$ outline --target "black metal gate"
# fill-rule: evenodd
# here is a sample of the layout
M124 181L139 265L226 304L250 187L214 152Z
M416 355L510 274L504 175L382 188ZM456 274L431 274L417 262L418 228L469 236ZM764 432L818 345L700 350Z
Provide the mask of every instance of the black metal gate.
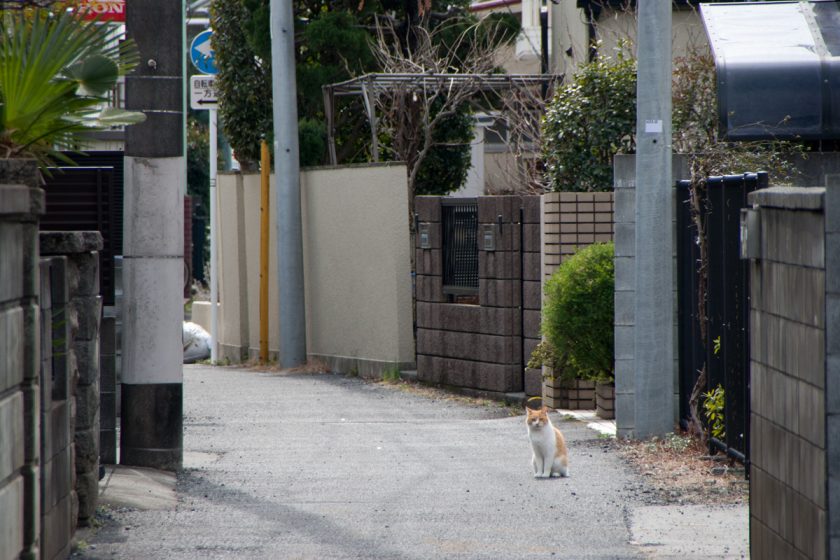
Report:
M476 199L451 199L443 198L441 204L443 263L443 294L468 295L477 294L479 286L478 270L479 266L478 252L478 216Z
M40 230L72 231L95 230L102 234L104 247L100 254L100 287L104 305L115 305L114 256L122 254L122 168L122 152L96 152L86 160L83 156L75 155L79 167L67 167L53 168L50 175L45 178L46 211L40 222Z
M707 374L705 392L713 391L719 385L724 389L724 409L725 435L720 439L712 437L710 445L747 465L749 459L749 277L747 261L740 260L740 210L747 206L747 193L768 186L767 173L748 173L743 175L707 178L705 186L705 196L702 204L708 260L705 289L706 317L700 317L698 301L701 286L699 238L690 207L690 181L680 181L677 185L678 328L681 424L685 427L690 416L689 401L691 393L704 366ZM707 345L703 346L700 335L700 320L706 320Z

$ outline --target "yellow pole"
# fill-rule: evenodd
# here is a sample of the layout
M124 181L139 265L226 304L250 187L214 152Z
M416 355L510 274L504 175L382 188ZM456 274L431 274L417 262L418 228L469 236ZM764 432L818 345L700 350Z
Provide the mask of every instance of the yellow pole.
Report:
M268 294L269 228L269 196L270 156L267 141L261 140L261 185L260 208L260 310L260 341L259 358L262 363L268 362Z

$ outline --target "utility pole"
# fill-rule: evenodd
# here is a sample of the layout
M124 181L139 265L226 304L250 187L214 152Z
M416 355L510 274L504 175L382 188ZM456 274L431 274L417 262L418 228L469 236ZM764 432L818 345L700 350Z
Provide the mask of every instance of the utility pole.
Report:
M294 42L294 23L292 3L287 0L270 0L270 13L275 167L277 189L276 198L276 236L279 291L278 295L280 334L279 360L281 367L290 368L306 362L306 341L301 209L300 196L298 133Z
M124 247L123 270L123 329L120 460L121 464L176 470L181 467L183 458L182 375L183 352L182 337L184 272L183 229L184 143L183 138L184 116L183 76L184 42L184 7L182 1L146 0L126 3L126 35L137 43L141 64L126 79L126 108L146 112L147 121L127 128L125 140Z
M673 210L672 206L673 194L671 142L671 82L672 76L671 31L672 3L659 0L639 0L638 5L638 43L636 165L635 250L635 342L634 349L635 371L635 420L634 437L639 438L663 435L674 430L674 315Z

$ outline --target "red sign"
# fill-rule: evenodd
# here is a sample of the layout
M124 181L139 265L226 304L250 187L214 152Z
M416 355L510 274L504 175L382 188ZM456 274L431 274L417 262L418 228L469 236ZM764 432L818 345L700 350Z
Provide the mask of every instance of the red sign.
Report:
M97 19L101 21L125 22L125 0L81 0L80 5L80 12L85 15L85 19Z

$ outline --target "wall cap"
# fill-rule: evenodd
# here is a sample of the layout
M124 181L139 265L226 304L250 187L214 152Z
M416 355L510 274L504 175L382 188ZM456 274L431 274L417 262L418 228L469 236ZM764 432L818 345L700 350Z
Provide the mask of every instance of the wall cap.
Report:
M754 206L795 210L820 210L824 208L825 187L800 187L778 186L758 190L748 194L748 202Z

